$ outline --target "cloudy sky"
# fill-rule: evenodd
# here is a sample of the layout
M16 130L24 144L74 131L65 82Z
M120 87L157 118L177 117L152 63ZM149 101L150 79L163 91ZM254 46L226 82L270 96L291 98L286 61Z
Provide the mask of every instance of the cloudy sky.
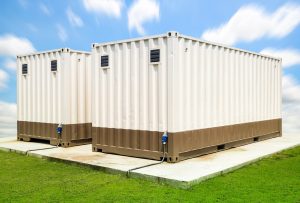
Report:
M72 0L2 0L0 10L0 136L16 135L16 75L15 55L24 54L39 50L45 50L66 47L82 50L90 50L91 43L115 40L162 33L173 30L188 35L252 51L265 53L283 58L283 108L284 128L285 132L300 132L300 1L264 0L257 1L239 0L230 1L218 0L203 1L195 0Z

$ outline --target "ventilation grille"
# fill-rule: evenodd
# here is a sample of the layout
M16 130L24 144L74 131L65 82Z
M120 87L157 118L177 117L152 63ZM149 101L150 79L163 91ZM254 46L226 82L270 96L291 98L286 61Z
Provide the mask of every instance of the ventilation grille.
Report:
M101 56L101 67L108 67L109 65L109 56L107 55L103 55L105 56Z
M158 49L154 49L156 50L151 50L150 55L150 62L152 63L161 61L160 60L160 50Z
M52 60L51 63L51 71L57 71L57 60Z
M22 64L22 74L27 74L28 72L28 65L26 64Z

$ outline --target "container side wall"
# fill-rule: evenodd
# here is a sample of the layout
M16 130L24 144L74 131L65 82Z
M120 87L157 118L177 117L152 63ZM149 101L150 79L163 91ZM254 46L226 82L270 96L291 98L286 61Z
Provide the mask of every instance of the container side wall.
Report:
M87 123L91 123L91 86L91 55L85 53L71 52L69 53L64 53L64 58L62 62L61 62L64 67L63 71L63 75L62 86L60 86L62 89L62 105L64 106L64 110L65 114L62 122L66 124Z
M202 42L197 40L178 36L178 40L173 43L174 48L173 69L168 73L172 75L171 83L172 87L168 89L171 96L172 112L172 124L168 126L169 133L168 154L168 161L174 162L204 154L218 151L219 147L225 149L242 145L278 136L282 134L281 113L281 61L276 59L252 53Z
M181 37L178 37L178 43L174 48L176 52L174 71L174 86L173 90L176 98L173 100L175 110L173 113L174 124L169 131L173 132L177 132L222 126L281 118L281 91L280 87L281 69L281 63L279 60L218 46L205 43Z

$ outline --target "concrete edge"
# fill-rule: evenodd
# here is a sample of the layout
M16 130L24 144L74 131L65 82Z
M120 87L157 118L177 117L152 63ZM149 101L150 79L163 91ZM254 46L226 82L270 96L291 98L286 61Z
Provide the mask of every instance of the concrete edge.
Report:
M33 151L37 151L51 149L55 147L48 148L50 147L38 148L29 150L23 151L25 150L12 149L4 147L0 147L0 150L3 151L10 152L14 152L20 154L27 155Z
M212 178L219 176L223 174L229 173L241 168L261 160L263 159L279 153L296 147L300 146L300 144L295 144L295 145L282 149L275 151L275 152L264 155L258 158L253 159L251 160L237 165L218 172L213 173L195 180L189 181L178 181L177 184L179 183L183 183L183 185L179 187L182 188L189 188L199 183ZM168 181L168 179L164 179L167 181Z
M0 147L0 150L3 151L8 152L12 152L20 154L26 155L26 151L17 150L15 149L11 149L3 147Z
M206 176L190 181L184 181L176 180L147 174L143 174L138 172L131 172L128 178L132 178L146 180L153 182L160 183L158 184L168 185L177 188L184 189L188 189L193 186L199 183L217 176L231 172L258 161L284 151L300 146L300 143L283 149L275 151L275 152L264 155L260 157L237 165L215 173L210 174ZM79 166L84 166L92 169L99 170L106 173L118 175L122 175L127 177L127 171L124 171L107 167L95 165L90 164L77 161L64 159L39 154L35 153L41 150L35 150L37 151L27 153L23 151L13 149L9 149L4 147L0 147L0 151L10 152L14 152L19 154L26 155L51 161L55 161L69 164L73 164ZM49 150L48 148L44 150Z
M129 176L129 178L133 178L137 179L146 180L153 182L155 182L164 185L168 185L173 187L182 189L186 189L190 188L189 183L190 182L185 181L175 180L167 178L160 177L146 174L142 174L137 172L131 172Z
M190 181L183 181L170 179L147 174L143 174L139 172L131 172L131 176L130 177L142 179L146 179L152 181L169 185L174 187L183 189L187 189L199 183L212 178L219 176L223 174L229 173L236 170L244 167L251 164L281 152L300 146L300 144L295 144L295 145L279 150L276 151L251 160L237 165L218 172L213 173L197 179Z

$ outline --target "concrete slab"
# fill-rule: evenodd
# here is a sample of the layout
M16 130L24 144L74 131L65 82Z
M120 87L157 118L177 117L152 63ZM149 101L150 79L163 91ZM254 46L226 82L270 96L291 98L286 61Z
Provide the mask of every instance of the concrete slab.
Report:
M137 167L143 166L149 164L159 162L152 160L130 157L122 156L118 155L108 154L97 152L92 152L92 148L91 144L87 144L89 145L84 145L67 148L57 148L53 149L36 151L30 152L30 155L41 157L47 157L59 159L68 161L90 165L98 168L105 169L109 169L113 171L127 172L130 169Z
M44 149L53 148L54 146L48 144L33 142L26 142L16 141L18 140L14 137L3 137L5 138L0 138L0 150L7 151L11 151L24 154L33 150Z
M140 178L144 178L166 183L177 187L186 188L207 179L236 169L265 157L289 148L295 147L300 145L300 135L285 135L282 137L276 138L255 143L203 156L187 160L174 164L164 163L132 171L130 176ZM85 145L68 148L56 148L48 149L51 145L29 142L22 142L18 141L14 138L0 138L0 149L8 151L14 151L24 153L28 152L27 155L51 159L55 159L59 160L87 165L107 171L111 172L124 173L131 169L142 166L154 163L158 163L157 161L123 156L108 154L97 152L92 152L91 145ZM41 148L45 150L37 150ZM29 150L36 150L34 151L28 151Z
M142 174L150 177L154 177L161 181L177 184L179 183L181 187L187 188L204 180L214 177L223 173L229 172L273 154L300 145L300 135L284 135L286 136L267 140L219 152L187 160L174 164L163 163L163 164L141 169L135 171L136 176Z
M110 169L113 171L127 172L129 170L138 167L158 162L159 161L138 158L122 156L118 155L108 154L97 152L92 152L92 148L91 144L72 147L68 148L64 148L60 147L57 148L51 145L42 143L30 142L17 141L16 138L8 137L6 138L0 138L0 150L8 151L12 151L24 154L28 154L30 156L34 156L42 158L56 159L73 162L85 164L104 169Z

